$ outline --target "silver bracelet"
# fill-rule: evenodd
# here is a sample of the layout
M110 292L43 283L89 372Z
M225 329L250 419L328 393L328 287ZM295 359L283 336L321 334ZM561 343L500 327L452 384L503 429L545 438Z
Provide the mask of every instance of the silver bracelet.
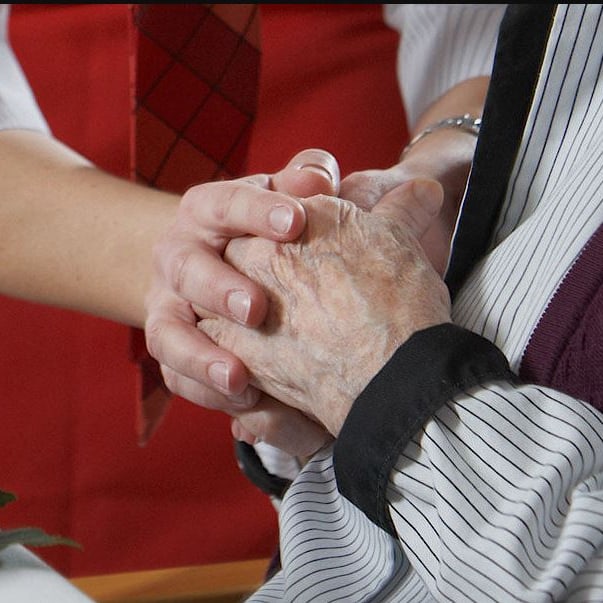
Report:
M474 135L478 137L480 130L482 118L475 118L467 114L462 116L446 118L427 127L418 134L407 144L402 153L400 158L402 159L409 150L418 142L428 135L440 129L447 128L455 128Z

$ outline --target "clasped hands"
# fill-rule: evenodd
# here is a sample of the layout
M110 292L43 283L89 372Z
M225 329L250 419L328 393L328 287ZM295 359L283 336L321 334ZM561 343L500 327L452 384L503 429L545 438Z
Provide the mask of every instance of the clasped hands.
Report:
M413 173L400 164L391 169L355 173L339 183L338 164L329 153L313 149L300 152L280 173L196 186L184 195L178 217L155 250L155 278L147 299L146 337L150 353L159 360L168 389L203 406L231 414L233 437L252 443L261 439L297 456L308 456L337 435L356 397L404 341L417 330L450 321L450 300L440 274L447 258L441 256L447 245L424 245L437 232L452 229L439 223L444 196L457 194L441 187L439 174Z

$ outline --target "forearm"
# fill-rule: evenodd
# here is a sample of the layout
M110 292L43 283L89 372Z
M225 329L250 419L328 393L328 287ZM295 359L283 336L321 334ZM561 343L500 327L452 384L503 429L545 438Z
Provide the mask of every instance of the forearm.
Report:
M422 112L411 132L411 138L427 127L443 119L469 114L473 117L481 117L490 78L486 75L465 80L454 86Z
M488 76L491 72L499 26L506 8L505 4L467 5L462 4L454 5L403 4L388 6L386 13L389 24L401 34L398 59L400 86L411 131L417 129L420 117L430 105L460 83L477 77Z
M499 26L505 11L505 5L422 5L386 5L385 13L388 24L401 34L398 52L398 73L411 139L427 127L444 119L468 114L474 117L481 117L493 62ZM443 128L435 131L422 139L405 157L409 173L435 178L444 186L445 200L440 218L422 242L425 248L436 250L435 257L445 257L458 212L458 207L469 171L475 147L475 136L455 128ZM438 270L443 270L444 266L437 264Z
M405 149L403 157L407 166L418 173L425 172L425 176L433 177L442 182L446 190L462 190L473 158L477 138L475 134L456 127L444 127L436 129ZM429 127L445 119L468 115L474 118L481 118L489 83L489 77L483 76L464 81L449 90L423 112L411 133L411 140Z
M112 176L98 169L85 159L45 134L21 130L0 131L0 180L2 184L2 202L0 206L0 292L7 295L93 314L135 326L144 324L144 300L151 274L151 248L159 236L173 220L179 200L176 196L146 188Z

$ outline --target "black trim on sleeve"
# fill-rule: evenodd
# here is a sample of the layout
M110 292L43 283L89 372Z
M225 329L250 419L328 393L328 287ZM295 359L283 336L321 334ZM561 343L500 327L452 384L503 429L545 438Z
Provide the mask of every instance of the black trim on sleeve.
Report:
M433 413L455 395L483 382L495 379L516 380L503 353L488 340L459 326L447 323L417 332L399 348L390 360L368 385L354 403L335 444L334 463L338 487L342 495L363 511L369 519L392 535L396 533L387 506L386 491L390 473L404 447Z

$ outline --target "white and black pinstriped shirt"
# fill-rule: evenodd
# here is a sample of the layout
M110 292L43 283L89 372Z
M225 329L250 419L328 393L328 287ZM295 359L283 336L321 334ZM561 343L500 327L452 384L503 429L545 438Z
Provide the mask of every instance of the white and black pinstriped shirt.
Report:
M551 601L603 601L603 418L593 407L555 389L517 383L494 347L451 329L404 346L364 392L342 433L334 471L332 449L319 454L305 467L287 494L280 514L283 570L250 599L254 601ZM488 254L475 267L454 299L454 322L496 343L515 374L519 372L541 317L589 238L601 224L603 187L603 135L600 116L603 99L599 73L603 60L602 5L561 5L557 12L532 107ZM401 55L402 82L411 122L421 107L463 77L481 74L489 58L491 26L500 18L501 5L393 5L388 8L390 23L399 24L412 52ZM0 43L2 73L8 76L0 81L0 127L46 128L11 54ZM438 385L441 374L430 346L445 360L463 360L453 367L459 382L478 382L440 401ZM428 59L438 55L446 59L437 77L424 78L434 67ZM7 5L1 5L0 26L6 21ZM416 406L415 423L409 421L408 410ZM601 259L595 259L595 268L601 273Z
M452 318L456 325L424 332L403 346L357 400L334 448L320 452L306 465L287 492L280 511L282 570L249 599L254 602L467 601L603 601L603 416L592 405L551 387L527 383L516 378L538 325L571 270L585 254L583 248L601 229L603 210L603 5L558 5L532 103L495 228L486 253L472 269L455 298ZM596 254L589 267L601 284L603 256ZM593 317L600 334L602 319L600 307Z

